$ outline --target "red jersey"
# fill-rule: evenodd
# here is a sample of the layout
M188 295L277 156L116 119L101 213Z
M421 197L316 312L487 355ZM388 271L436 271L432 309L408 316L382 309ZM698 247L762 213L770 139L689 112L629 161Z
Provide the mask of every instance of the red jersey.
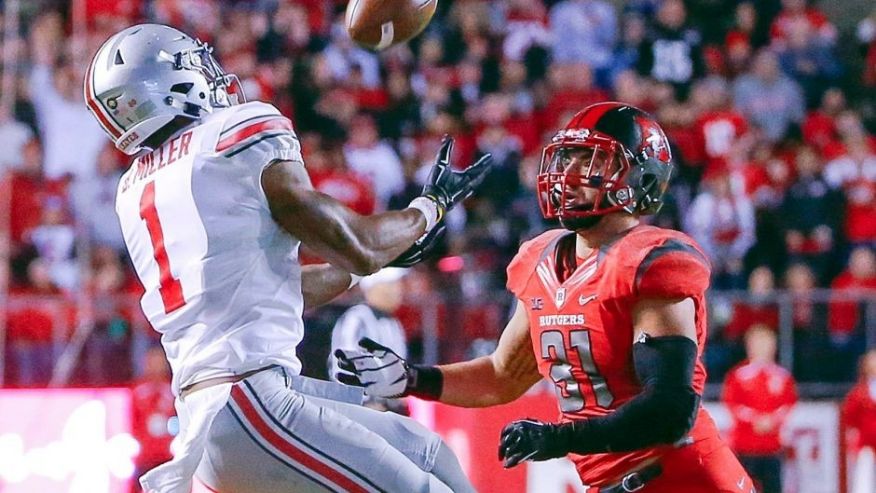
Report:
M133 402L133 428L132 433L140 444L140 452L136 460L139 467L147 468L171 459L170 445L174 436L169 428L171 418L175 416L174 398L169 381L157 381L143 380L135 385L132 390Z
M859 434L858 445L862 447L871 447L876 448L876 380L872 384L866 380L862 380L855 385L847 396L842 407L844 422L847 427L856 430Z
M541 375L555 383L562 422L607 415L641 392L632 361L633 327L632 308L638 300L652 298L693 298L696 308L698 352L701 357L706 338L706 306L704 295L709 283L710 269L705 256L693 240L683 233L641 224L587 258L573 261L576 234L565 230L551 230L523 244L508 268L508 288L527 308L533 346ZM672 450L672 446L659 446L636 451L585 455L570 455L583 482L590 486L604 486L642 462ZM701 409L690 435L696 441L717 436L718 432L710 417ZM696 393L702 393L706 376L702 360L698 358L693 383Z
M734 424L729 436L730 447L740 454L759 455L767 455L779 453L782 448L780 437L781 428L797 399L796 384L790 372L776 364L754 364L746 361L738 365L729 372L725 380L722 399L728 407L733 418ZM768 432L756 432L754 423L763 416L774 420L774 427Z

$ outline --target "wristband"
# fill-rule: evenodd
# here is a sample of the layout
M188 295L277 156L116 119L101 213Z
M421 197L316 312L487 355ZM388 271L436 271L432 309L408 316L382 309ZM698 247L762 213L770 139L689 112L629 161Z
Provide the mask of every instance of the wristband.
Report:
M443 374L438 367L428 366L411 365L408 370L408 381L405 395L409 395L421 398L426 400L439 401L443 388Z
M433 200L423 196L413 199L407 208L415 209L421 212L426 220L426 226L425 233L429 233L437 223L440 217L440 212L438 204Z

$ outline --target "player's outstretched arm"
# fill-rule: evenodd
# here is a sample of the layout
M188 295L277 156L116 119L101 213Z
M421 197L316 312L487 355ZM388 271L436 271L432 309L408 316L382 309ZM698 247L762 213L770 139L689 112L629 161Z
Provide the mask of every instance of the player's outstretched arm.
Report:
M638 302L633 309L634 333L633 360L636 373L642 385L642 392L606 416L559 424L543 423L532 420L522 420L511 423L502 432L499 454L507 468L526 460L544 460L564 456L570 453L585 454L636 450L656 445L676 443L684 437L693 425L699 406L700 396L695 393L692 383L697 354L695 315L696 310L692 299L645 299Z
M408 250L425 233L438 226L446 212L472 194L489 169L491 158L488 154L463 172L451 171L449 156L452 149L452 139L445 139L422 196L415 199L407 209L368 216L359 215L331 197L314 190L302 163L291 161L276 161L265 168L261 176L262 187L275 220L288 232L319 253L330 263L344 270L360 275L370 274L393 261Z
M364 386L367 394L382 397L398 397L411 395L430 400L435 400L463 407L486 407L506 403L516 399L540 379L530 340L527 316L522 304L518 302L518 307L502 334L496 351L491 355L464 362L434 367L411 365L387 348L367 339L360 341L361 350L338 350L336 354L341 369L347 372L337 375L340 381L351 384Z
M437 366L443 377L443 390L439 397L441 402L463 407L485 407L503 404L517 399L541 378L534 355L530 335L528 318L524 304L518 299L514 314L503 331L496 349L491 355L464 362Z

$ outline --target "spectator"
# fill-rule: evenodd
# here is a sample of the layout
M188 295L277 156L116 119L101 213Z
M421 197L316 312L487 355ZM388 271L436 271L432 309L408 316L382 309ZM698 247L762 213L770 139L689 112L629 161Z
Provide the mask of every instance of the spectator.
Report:
M690 205L685 220L685 230L701 245L711 261L715 289L741 288L743 283L742 272L744 256L754 242L754 210L750 201L743 195L732 191L729 174L724 169L712 168L703 178L705 187Z
M697 29L686 24L687 14L683 0L665 0L660 6L655 21L645 42L641 45L638 68L641 74L649 76L657 81L672 84L676 90L676 95L682 99L686 98L689 87L695 77L703 73L701 44L702 40L701 35Z
M796 383L791 373L775 362L777 343L774 329L764 325L758 325L751 328L745 335L747 359L730 371L725 380L722 397L732 416L733 424L729 436L730 446L736 453L740 461L755 481L761 485L757 490L766 493L782 493L782 477L783 447L780 434L787 418L797 401Z
M119 221L115 220L115 198L117 189L122 173L122 156L111 144L107 144L102 150L98 157L95 176L89 179L78 178L70 184L70 196L77 222L85 227L90 238L96 245L108 246L120 253L126 250Z
M135 478L156 466L172 458L170 445L179 428L174 406L174 398L171 388L170 372L161 346L152 346L146 351L144 371L143 375L135 381L132 387L132 435L140 445L140 450L135 460ZM141 490L138 484L132 492Z
M626 13L622 19L622 35L620 40L615 47L612 57L612 63L610 75L610 80L613 86L616 86L616 81L619 75L628 70L635 69L638 65L639 55L642 45L645 41L647 33L647 24L645 18L640 15L632 13Z
M876 221L871 220L876 216L876 153L869 148L867 141L859 138L845 142L847 150L845 154L827 163L824 170L824 177L831 186L843 189L846 198L845 217L845 233L848 240L851 244L876 245Z
M397 153L387 142L380 140L373 117L363 114L356 117L353 121L351 127L350 139L344 147L344 155L351 170L361 175L369 180L376 196L378 210L384 209L392 195L401 191L404 186L402 163Z
M794 367L793 372L800 381L816 381L823 376L824 370L822 362L824 345L823 336L826 325L826 310L823 304L814 302L813 298L817 284L816 278L810 267L803 263L793 263L787 269L784 276L784 287L789 293L791 297L791 321L793 329L794 347Z
M753 327L759 325L765 325L769 327L777 327L779 322L778 306L775 297L775 279L771 270L765 266L758 266L749 273L747 296L733 305L732 317L725 327L723 332L725 340L738 341Z
M37 140L33 139L26 144L23 149L23 165L10 173L9 202L10 206L9 215L9 226L14 255L18 248L30 238L31 231L40 224L43 214L43 203L50 197L65 198L65 188L63 182L56 180L47 180L42 173L42 148Z
M393 314L401 306L404 292L403 287L403 278L406 273L405 269L389 267L361 279L359 284L365 299L365 303L356 305L348 309L337 321L332 332L331 348L328 365L330 378L335 379L339 370L337 360L334 355L337 349L354 349L359 347L359 341L366 337L391 349L404 359L408 354L406 336L402 326ZM405 401L374 398L369 397L366 402L366 406L381 410L391 410L407 414Z
M864 327L864 312L867 304L850 299L844 299L843 295L862 296L863 301L876 299L876 254L871 247L859 246L852 251L849 260L848 268L835 278L831 286L838 297L830 302L828 320L829 338L834 362L830 367L833 380L846 381L852 379L853 369L851 364L858 356L863 344L861 331Z
M858 24L856 32L856 36L862 51L865 55L865 66L862 75L862 81L864 85L871 88L876 87L876 9L874 9L869 16L861 20Z
M841 74L841 67L830 46L820 43L816 34L807 23L792 23L788 30L787 45L780 53L779 58L783 71L797 81L803 89L808 107L813 107L817 105L827 87L838 79Z
M366 215L372 214L375 209L375 201L369 181L352 172L347 168L344 156L338 146L325 145L320 149L316 149L308 153L306 158L308 173L315 189L340 201L357 213Z
M820 106L806 115L802 128L804 142L815 147L822 156L827 147L838 138L838 132L836 124L836 117L847 107L844 93L839 88L829 88L823 92Z
M354 70L360 70L363 87L373 88L379 86L381 82L379 62L375 54L355 45L341 23L335 23L331 30L331 41L322 53L335 81L346 81Z
M47 262L36 258L27 266L27 281L24 285L12 287L9 292L10 296L18 298L20 304L9 306L6 331L9 345L12 365L15 369L15 384L22 387L43 386L49 382L54 358L54 342L56 333L66 335L61 324L65 321L64 302L59 288L53 283Z
M553 64L550 69L548 80L550 91L550 96L542 112L542 128L552 130L561 127L576 113L586 106L609 99L607 92L595 86L592 70L585 64Z
M126 276L117 250L108 246L100 246L91 251L91 267L85 288L93 301L90 319L93 326L85 351L84 364L88 382L97 385L122 385L129 381L132 375L132 360L131 347L132 343L131 316L120 295L126 292Z
M807 263L812 267L818 278L823 279L830 273L829 269L835 247L838 245L841 235L840 226L840 213L842 209L842 196L829 185L822 176L819 157L811 147L804 146L797 150L796 161L797 179L790 185L780 209L784 224L784 238L787 251L792 259L798 259Z
M703 106L699 108L699 116L696 123L700 140L704 147L702 152L707 158L707 166L716 160L725 161L739 138L748 132L748 124L745 118L732 107L732 103L726 81L719 78L711 78L695 84L693 95L703 94Z
M79 280L79 270L74 258L76 236L75 231L64 211L64 200L57 197L50 197L43 203L41 223L32 230L30 237L30 241L38 253L47 263L52 281L61 288L70 291L77 287Z
M51 179L60 178L69 175L88 178L94 174L94 164L106 141L105 135L85 106L81 84L85 74L80 72L83 66L67 59L54 68L56 50L64 45L60 37L60 19L51 14L41 18L31 31L31 45L34 51L34 66L30 79L33 103L37 114L41 138L45 148L45 159L44 174Z
M738 77L733 86L733 100L737 109L763 131L764 136L771 142L777 142L785 136L791 126L801 123L804 115L805 106L802 92L798 84L781 73L776 55L765 48L758 53L749 72Z
M505 34L502 50L505 59L518 62L523 61L533 47L548 48L552 41L544 2L537 0L509 0L506 21L504 28Z
M764 44L758 33L758 12L753 2L749 1L743 1L738 4L735 11L735 25L727 32L724 43L724 48L728 72L734 76L743 72L749 64L754 46L760 46Z
M8 108L0 107L0 177L4 176L6 170L13 170L22 166L24 162L24 148L33 138L33 133L27 125L15 119Z
M813 6L807 6L807 0L782 0L782 9L773 21L770 30L770 36L774 44L780 48L787 45L791 36L791 31L799 26L803 26L815 33L819 44L831 46L836 42L837 34L836 28L832 25L825 14Z
M553 60L560 64L586 64L593 70L600 84L604 84L612 61L612 55L617 37L617 15L613 4L604 0L562 0L552 7L549 14L551 31L553 36Z
M876 349L871 349L859 359L859 378L856 384L847 395L842 406L842 415L846 433L853 448L857 449L867 447L876 453Z

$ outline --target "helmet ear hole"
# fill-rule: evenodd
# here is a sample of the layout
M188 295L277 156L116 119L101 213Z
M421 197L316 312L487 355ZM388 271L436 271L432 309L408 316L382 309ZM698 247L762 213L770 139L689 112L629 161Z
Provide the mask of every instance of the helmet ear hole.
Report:
M191 90L195 83L187 82L185 83L179 83L175 84L170 88L170 92L173 92L183 94L187 94Z

